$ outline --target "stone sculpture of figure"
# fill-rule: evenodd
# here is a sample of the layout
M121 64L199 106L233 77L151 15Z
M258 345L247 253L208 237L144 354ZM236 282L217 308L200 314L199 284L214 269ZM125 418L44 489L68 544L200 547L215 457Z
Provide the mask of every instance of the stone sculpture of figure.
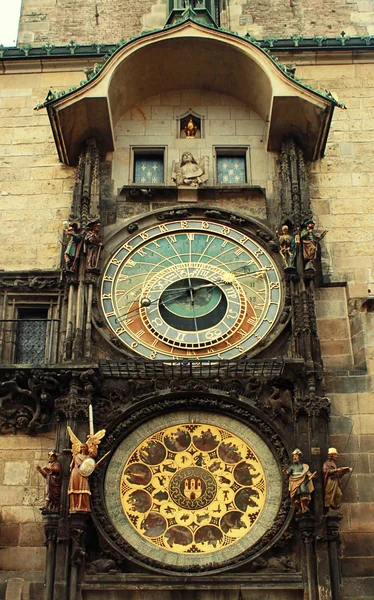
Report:
M316 472L312 474L309 469L309 465L301 462L302 451L297 448L292 452L292 463L285 469L283 469L283 473L289 477L289 489L291 501L295 508L297 513L304 513L309 512L309 505L314 487L312 480L315 476Z
M278 236L280 248L280 253L284 268L291 268L295 266L296 252L296 244L295 237L289 233L289 228L286 224L281 227L281 234L276 228L276 235Z
M88 223L87 230L84 241L86 256L86 269L97 269L103 244L103 239L100 233L100 220L95 220Z
M302 244L304 264L306 269L314 269L314 262L317 256L318 246L319 242L323 239L327 232L326 230L319 234L314 231L315 227L315 222L311 219L306 219L303 224L303 228L300 234L300 239Z
M61 466L58 460L58 453L54 450L48 453L48 464L43 468L39 466L36 467L38 471L46 480L46 484L45 505L44 510L58 513L60 510L61 482Z
M352 472L352 468L348 467L343 467L337 468L336 463L338 453L335 448L329 448L328 453L328 458L323 465L324 486L325 492L325 507L335 510L339 509L342 497L342 490L341 479L344 474Z
M207 157L203 157L198 164L191 152L184 152L180 163L173 165L173 169L172 178L176 185L181 186L198 187L207 181L208 178Z
M193 121L192 117L191 115L188 122L184 128L184 131L186 135L186 138L191 138L189 139L195 138L197 130L197 127Z
M93 469L87 469L84 463L89 459L97 458L99 441L105 436L105 430L101 430L94 434L87 435L87 442L83 443L76 437L70 427L67 427L72 445L72 452L73 456L70 466L70 475L68 492L69 498L69 513L82 512L90 512L90 496L91 494L89 486L88 475L92 473L95 463L93 461Z
M82 237L79 232L79 228L77 223L68 223L64 231L68 239L68 242L65 250L64 257L65 262L67 270L72 271L76 271L80 251L82 242Z

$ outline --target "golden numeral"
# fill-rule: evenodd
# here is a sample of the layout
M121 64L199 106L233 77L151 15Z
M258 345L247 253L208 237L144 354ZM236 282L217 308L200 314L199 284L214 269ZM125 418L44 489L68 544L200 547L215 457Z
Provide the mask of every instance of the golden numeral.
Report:
M124 264L124 267L134 267L136 264L136 262L131 259L127 259L129 260Z
M109 294L103 294L102 297L102 299L111 298L111 295Z
M156 351L152 351L150 355L150 359L152 359L152 360L156 358L157 354L157 352Z
M163 224L160 224L159 227L160 232L163 233L167 232L168 231L167 227Z
M172 242L170 243L176 243L177 239L176 241L176 236L173 234L171 234L168 239Z
M127 250L130 251L133 249L132 246L131 246L127 243L125 243L123 247Z
M115 316L115 312L113 310L112 312L106 313L106 317L110 317Z
M144 257L147 256L146 252L144 250L140 249L138 249L138 254L139 252L140 256Z
M138 345L138 343L134 341L133 343L132 341L131 348L135 349Z
M113 277L107 276L105 276L104 279L104 281L107 281L112 282L113 281Z
M118 265L122 264L121 263L121 261L117 260L119 259L113 258L111 262L111 264Z
M234 256L239 256L244 253L244 250L242 249L237 249L234 254L236 255Z
M181 228L183 229L187 229L188 227L188 222L186 221L181 221Z
M271 283L270 286L271 291L273 289L279 289L279 283Z
M204 230L209 229L210 226L208 222L202 221L201 224L202 229Z
M124 332L126 330L122 327L118 327L116 330L116 334L120 334Z
M140 338L145 334L145 331L143 330L139 330L136 334L137 337Z
M195 240L194 239L195 234L193 233L187 233L187 238L191 241Z
M239 240L239 244L240 243L244 245L249 239L249 238L245 236Z
M231 229L225 226L223 227L222 228L221 233L225 235L229 235L231 233Z
M142 233L140 233L140 237L144 240L150 239L149 238L148 233L144 232Z

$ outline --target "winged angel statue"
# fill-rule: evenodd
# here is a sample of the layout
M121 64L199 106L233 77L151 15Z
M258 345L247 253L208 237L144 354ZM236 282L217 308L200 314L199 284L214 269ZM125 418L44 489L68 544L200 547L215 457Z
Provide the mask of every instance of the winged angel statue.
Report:
M68 426L68 431L72 445L72 453L73 457L70 466L71 471L70 476L68 493L69 497L69 512L90 512L90 496L91 494L89 486L88 478L95 469L96 465L95 460L98 454L98 446L101 440L105 435L105 430L103 429L93 434L87 435L87 443L82 443Z

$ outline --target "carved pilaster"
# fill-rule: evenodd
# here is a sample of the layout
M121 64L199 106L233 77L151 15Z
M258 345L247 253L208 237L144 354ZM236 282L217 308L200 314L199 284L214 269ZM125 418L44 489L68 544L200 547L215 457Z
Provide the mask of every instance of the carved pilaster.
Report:
M332 600L341 600L341 580L339 560L341 538L340 533L340 522L344 516L337 511L331 510L325 515L326 530L329 555L330 573L331 580Z
M75 600L78 596L78 589L84 566L84 560L86 552L85 547L85 534L89 517L87 513L77 513L73 514L70 514L69 518L71 545L70 561L71 563L69 589L69 600Z
M43 518L46 541L45 544L47 548L46 559L45 579L44 600L53 600L53 592L56 557L56 546L59 514L46 511L43 514Z
M304 515L298 519L300 538L303 544L305 553L305 567L304 572L307 580L308 590L308 600L318 600L317 589L316 566L315 557L315 551L314 547L315 541L315 518L310 514L307 515Z

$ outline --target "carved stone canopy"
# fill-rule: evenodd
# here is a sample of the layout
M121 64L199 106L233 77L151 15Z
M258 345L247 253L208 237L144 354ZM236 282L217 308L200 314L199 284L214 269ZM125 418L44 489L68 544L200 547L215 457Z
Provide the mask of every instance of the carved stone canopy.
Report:
M226 94L234 94L238 99L247 104L249 99L252 107L268 125L267 149L271 151L280 150L283 137L292 135L299 140L307 158L318 158L323 152L334 107L334 101L306 88L279 69L264 51L251 42L233 34L205 26L189 20L168 28L136 38L115 53L100 72L83 87L47 103L48 110L60 160L69 166L77 163L82 140L92 137L94 131L103 154L114 149L114 127L123 114L132 106L142 101L146 88L148 96L179 89L194 88L214 89ZM185 55L187 42L193 43L194 58Z

